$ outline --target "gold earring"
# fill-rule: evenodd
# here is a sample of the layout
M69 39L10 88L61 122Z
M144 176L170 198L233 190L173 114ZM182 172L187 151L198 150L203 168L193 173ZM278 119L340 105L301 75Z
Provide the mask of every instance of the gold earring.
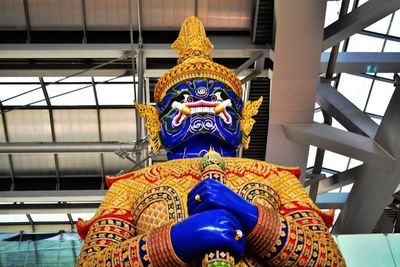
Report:
M145 127L147 128L150 138L150 143L152 148L154 152L159 152L161 145L159 134L161 128L158 117L158 113L155 107L148 104L140 104L135 102L135 106L136 108L139 112L142 118L146 119Z
M254 101L246 101L242 110L242 118L240 122L240 124L242 132L242 145L244 149L247 149L249 145L251 137L250 138L250 133L252 129L255 122L255 121L252 117L256 115L261 104L263 100L263 99L262 95L258 100Z

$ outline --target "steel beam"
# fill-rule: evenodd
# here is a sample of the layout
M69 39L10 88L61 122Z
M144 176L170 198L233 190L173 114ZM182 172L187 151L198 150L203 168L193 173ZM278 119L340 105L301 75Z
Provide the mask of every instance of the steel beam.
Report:
M118 58L131 51L130 44L0 44L0 59L59 59L70 58L74 59L83 58ZM250 57L256 52L260 51L264 53L269 57L270 49L264 45L255 45L251 43L248 37L241 37L222 36L218 37L209 37L214 46L212 53L212 57L225 58L233 57L238 58L246 58ZM143 44L144 57L157 58L177 58L178 54L170 48L170 44ZM139 49L135 49L136 54Z
M297 143L284 136L281 123L312 123L317 86L318 73L320 62L321 43L323 38L323 26L326 7L326 1L310 0L301 0L295 1L287 0L275 1L276 28L274 58L274 70L271 83L271 94L267 149L266 150L266 161L278 164L297 165L305 170L308 151L308 145Z
M320 105L323 110L333 117L340 123L349 131L367 136L374 139L376 133L378 129L378 125L367 115L341 94L333 87L329 83L323 82L318 83L318 88L316 102Z
M113 152L118 149L122 149L132 151L138 147L133 143L111 142L58 142L54 143L50 142L42 142L38 143L30 142L15 142L13 143L0 143L0 154L28 153L72 153L109 152ZM147 148L147 144L143 144L143 148Z
M350 193L323 193L325 194L318 195L316 201L317 206L321 209L341 209L345 202L349 194Z
M400 8L400 1L396 0L387 0L383 1L379 0L370 0L356 9L346 15L337 21L325 28L324 33L324 39L322 47L322 51L323 51L339 43L343 40L360 31L379 20L390 14L394 12Z
M330 191L341 187L352 183L360 176L360 172L363 167L363 165L361 165L347 170L343 172L338 173L324 179L321 179L319 183L318 193L320 194L329 192Z
M57 232L61 231L70 232L71 230L71 226L68 221L64 223L45 223L35 224L35 232L47 232L45 233L53 232ZM21 231L26 232L33 232L32 226L29 224L14 224L10 225L9 223L7 224L0 224L0 232L5 233L17 233Z
M338 55L336 64L334 72L339 73L345 72L348 73L357 73L378 72L382 72L395 73L400 71L400 53L396 52L386 52L382 53L378 52L340 52ZM330 52L325 52L321 54L321 58L320 73L324 73L326 71L329 61Z
M373 230L387 204L393 199L393 195L400 182L400 164L398 159L400 158L400 142L397 140L400 135L400 107L398 104L400 101L400 84L398 84L392 97L374 140L384 149L397 159L394 169L388 171L370 164L366 164L362 169L360 173L360 177L355 181L351 192L333 229L333 233L369 233Z
M395 165L395 159L377 143L373 140L367 137L335 128L324 124L316 123L309 123L307 124L285 124L282 126L284 132L289 139L300 143L309 145L310 144L323 149L328 150L363 161L387 170L392 170Z
M0 203L8 203L21 202L28 203L33 202L37 203L39 202L43 203L60 202L77 202L100 203L102 200L107 190L61 190L57 191L0 191Z

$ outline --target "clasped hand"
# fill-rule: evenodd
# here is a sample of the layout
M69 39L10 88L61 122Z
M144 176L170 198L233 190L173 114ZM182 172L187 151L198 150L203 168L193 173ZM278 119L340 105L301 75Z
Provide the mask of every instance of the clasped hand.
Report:
M173 226L171 233L172 244L176 253L183 261L188 262L197 259L202 258L206 253L217 250L231 252L236 258L240 258L243 254L245 245L245 236L249 234L253 229L257 222L258 214L257 208L251 203L245 200L226 186L212 179L205 179L196 186L188 195L188 209L190 217L179 223ZM238 229L245 235L238 239Z

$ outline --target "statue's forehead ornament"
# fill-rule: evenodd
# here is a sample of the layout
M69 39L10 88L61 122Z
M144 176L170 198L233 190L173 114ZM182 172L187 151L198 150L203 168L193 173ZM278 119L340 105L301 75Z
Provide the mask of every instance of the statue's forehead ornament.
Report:
M201 78L206 79L207 78L222 82L235 92L237 96L242 97L242 84L233 71L217 63L213 62L210 53L213 48L212 44L206 36L203 23L196 17L190 16L184 21L177 39L172 45L173 49L179 52L178 66L177 65L165 73L159 80L155 88L154 94L155 100L158 103L164 98L168 90L185 80Z

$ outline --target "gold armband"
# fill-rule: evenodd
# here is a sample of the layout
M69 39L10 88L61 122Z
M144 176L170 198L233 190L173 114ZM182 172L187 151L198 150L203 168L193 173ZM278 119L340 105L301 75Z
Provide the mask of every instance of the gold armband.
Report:
M262 256L267 254L273 246L277 240L278 240L281 228L281 224L278 212L267 208L258 204L256 204L258 211L258 220L256 225L252 231L247 237L246 239L249 244L258 255Z
M157 228L150 231L147 238L148 252L150 260L153 266L158 267L175 267L180 266L185 267L189 265L182 261L176 254L172 245L171 236L171 230L173 223L170 223L163 226Z

